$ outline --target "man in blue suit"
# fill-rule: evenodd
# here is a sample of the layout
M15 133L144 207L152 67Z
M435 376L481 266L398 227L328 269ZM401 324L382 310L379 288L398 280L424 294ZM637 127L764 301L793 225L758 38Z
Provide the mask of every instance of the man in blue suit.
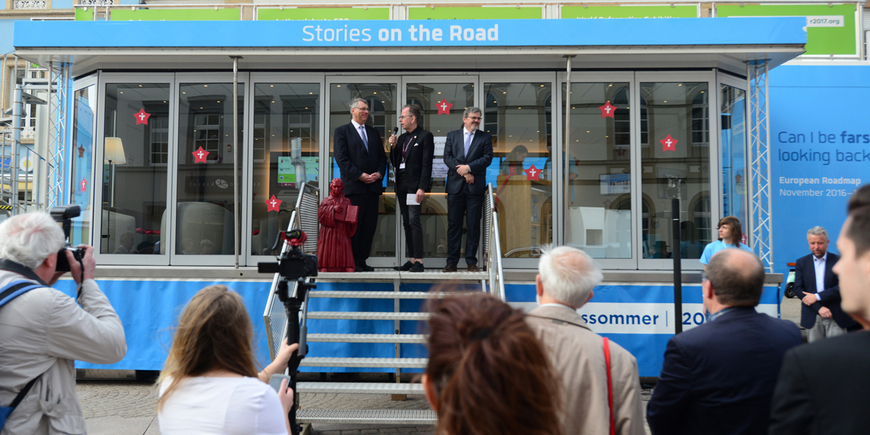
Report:
M387 160L380 133L366 123L369 113L368 103L359 97L351 102L352 122L334 129L334 156L341 174L341 179L344 184L344 194L358 209L357 229L351 240L353 254L357 272L375 270L365 263L370 254L378 218L379 197L383 191L381 179L386 171Z
M480 222L486 184L486 171L493 158L492 135L479 130L482 113L478 107L467 107L463 114L463 129L449 132L446 139L443 161L448 167L446 190L448 194L448 257L444 272L456 272L461 250L463 216L466 216L467 235L465 256L468 272L479 272L476 255L480 237Z
M857 323L842 310L840 306L841 299L838 277L832 270L840 257L827 251L829 241L827 232L823 227L815 226L806 233L811 254L800 258L796 261L794 286L796 296L802 300L801 321L801 326L807 330L808 341L813 342L821 339L843 334L848 330L858 329Z
M778 374L786 351L802 343L799 329L791 322L774 318L754 310L762 294L765 274L762 264L753 253L737 249L725 249L715 254L707 266L705 278L702 282L703 304L711 315L709 322L671 338L667 346L663 368L647 409L647 419L652 433L673 435L686 434L767 434L770 406Z

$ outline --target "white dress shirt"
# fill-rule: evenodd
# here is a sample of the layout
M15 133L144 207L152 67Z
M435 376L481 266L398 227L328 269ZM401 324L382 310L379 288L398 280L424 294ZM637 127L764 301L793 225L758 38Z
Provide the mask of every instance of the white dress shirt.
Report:
M813 256L813 260L815 273L816 289L817 290L816 295L817 300L822 300L819 294L825 290L824 282L825 280L826 263L827 253L826 253L820 258Z

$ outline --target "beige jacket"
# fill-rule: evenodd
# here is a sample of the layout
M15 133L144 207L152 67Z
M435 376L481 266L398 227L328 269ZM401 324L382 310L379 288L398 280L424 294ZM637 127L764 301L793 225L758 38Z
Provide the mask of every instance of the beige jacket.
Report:
M47 287L32 290L11 301L0 309L0 403L8 406L22 388L33 378L40 377L25 398L10 415L0 435L33 434L85 434L86 429L75 387L75 359L100 364L110 364L120 361L126 353L126 342L122 323L106 297L99 289L95 280L85 280L78 302L61 292ZM0 287L14 280L27 279L15 273L0 270Z
M548 350L554 368L561 380L563 410L561 416L564 435L584 434L597 435L609 435L610 429L606 365L602 337L591 331L577 312L566 306L546 305L530 311L527 321ZM616 343L610 340L611 364L616 435L645 435L638 369L635 357Z

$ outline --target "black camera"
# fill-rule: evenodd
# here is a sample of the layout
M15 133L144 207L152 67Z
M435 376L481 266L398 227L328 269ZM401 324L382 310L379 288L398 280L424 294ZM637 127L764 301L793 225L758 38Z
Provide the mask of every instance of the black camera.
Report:
M71 219L80 216L80 205L65 205L54 207L50 210L50 214L55 221L62 224L65 240L65 246L58 252L56 270L58 272L66 272L71 270L66 254L66 250L72 252L74 259L81 263L82 259L84 258L85 252L82 248L73 247L68 243L71 229Z
M280 232L272 251L280 249L282 243L286 241L290 244L290 249L282 253L278 259L279 263L258 263L258 273L279 273L284 280L294 281L299 278L303 278L317 276L318 268L317 256L302 252L300 248L304 243L308 236L301 230L292 230L291 232Z

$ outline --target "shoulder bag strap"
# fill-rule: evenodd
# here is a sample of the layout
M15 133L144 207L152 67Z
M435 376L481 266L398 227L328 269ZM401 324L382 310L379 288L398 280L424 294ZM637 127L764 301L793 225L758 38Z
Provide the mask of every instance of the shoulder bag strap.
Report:
M18 296L31 290L42 287L44 287L40 284L29 281L18 280L11 283L0 290L0 307L1 307ZM16 408L28 393L39 377L39 376L29 381L23 389L18 394L10 405L9 407L13 409Z
M41 284L28 281L19 280L11 283L0 290L0 307L1 307L18 296L33 289L43 287Z
M603 337L603 344L605 356L607 375L608 399L610 422L610 435L616 435L613 405L613 391L612 386L611 363L611 356L609 346L609 341L607 337Z

